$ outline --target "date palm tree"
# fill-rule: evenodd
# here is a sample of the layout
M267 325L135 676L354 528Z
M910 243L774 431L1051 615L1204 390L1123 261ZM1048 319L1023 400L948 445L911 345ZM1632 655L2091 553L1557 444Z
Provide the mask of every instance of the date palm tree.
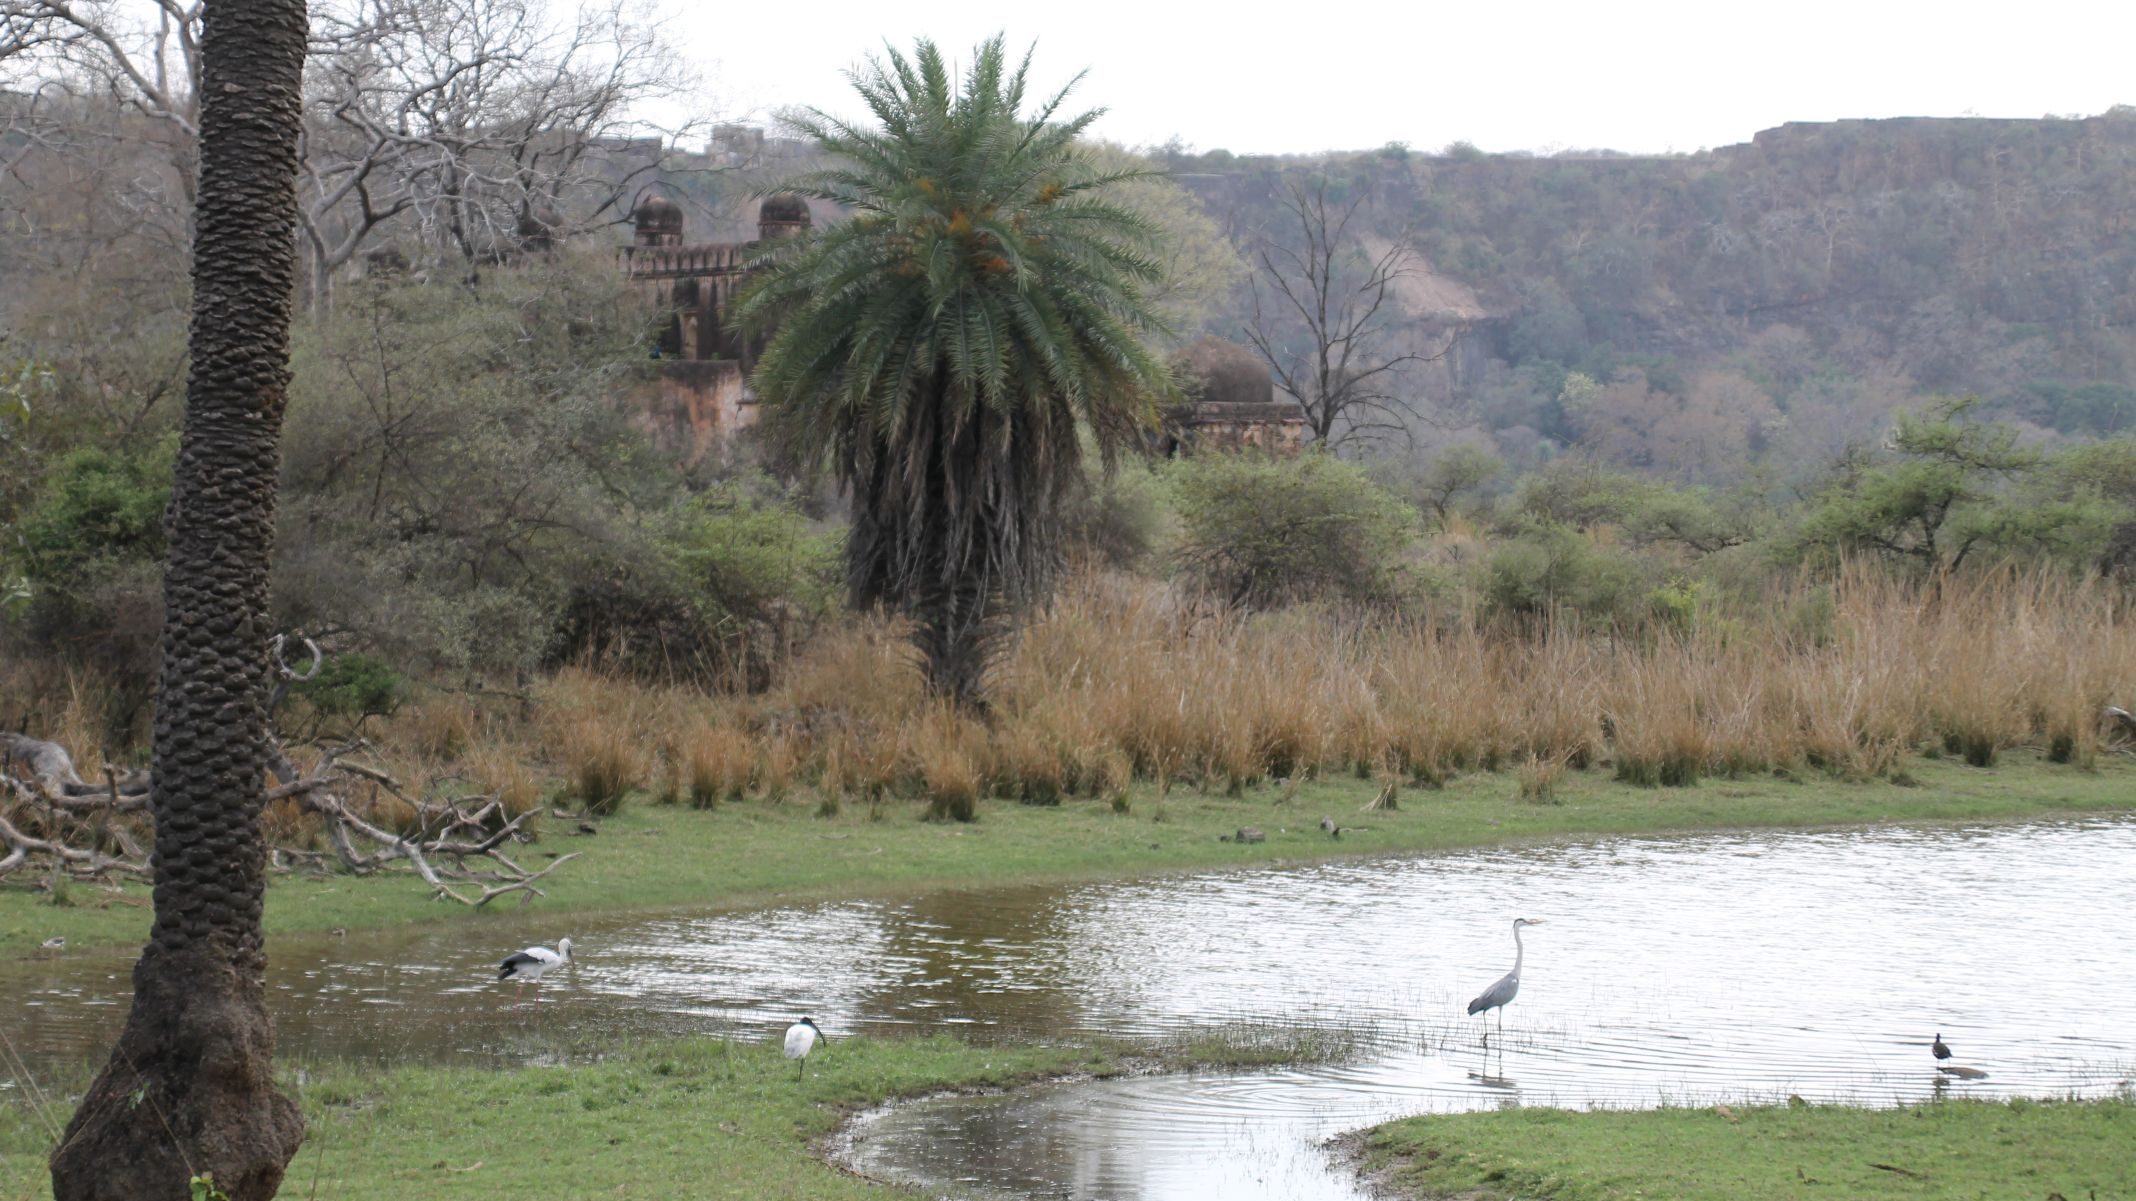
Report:
M1107 199L1106 189L1143 173L1102 171L1077 141L1103 110L1061 116L1071 84L1025 113L1029 54L1011 69L999 36L980 45L961 84L932 42L920 41L910 59L893 50L850 77L877 124L868 128L813 110L796 122L837 165L780 187L839 204L852 218L766 255L764 275L738 303L743 323L775 330L752 376L775 437L803 463L828 462L853 499L847 582L855 608L887 607L911 616L930 687L964 705L977 704L987 656L1021 611L1048 596L1060 562L1060 504L1082 480L1085 431L1107 468L1149 420L1169 378L1143 337L1162 328L1146 294L1159 280L1152 223Z
M280 429L286 392L297 207L295 185L307 16L305 0L208 0L204 6L199 171L194 227L189 387L166 527L165 615L153 741L154 925L133 976L133 1005L112 1056L86 1092L50 1162L56 1201L179 1201L204 1177L233 1201L272 1198L305 1132L301 1114L272 1081L273 1028L265 1004L262 919L264 848L259 826L269 748L265 699L272 669L266 608Z

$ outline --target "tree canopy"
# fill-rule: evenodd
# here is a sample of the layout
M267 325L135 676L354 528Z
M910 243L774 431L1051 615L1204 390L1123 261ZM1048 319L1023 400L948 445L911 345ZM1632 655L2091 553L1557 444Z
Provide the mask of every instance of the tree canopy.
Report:
M853 219L770 252L765 274L737 305L744 323L775 330L753 377L772 431L803 463L828 463L854 499L847 582L855 606L885 605L913 615L931 686L960 700L976 700L987 651L1015 612L1048 594L1060 560L1059 508L1082 479L1082 429L1107 465L1145 429L1168 382L1165 367L1144 339L1164 328L1150 294L1164 281L1153 223L1111 195L1147 172L1098 166L1081 139L1102 110L1062 115L1072 82L1027 111L1029 56L1011 66L999 36L980 45L961 83L935 44L921 40L910 58L894 50L850 76L877 124L866 128L813 109L795 122L838 165L779 185L845 207Z

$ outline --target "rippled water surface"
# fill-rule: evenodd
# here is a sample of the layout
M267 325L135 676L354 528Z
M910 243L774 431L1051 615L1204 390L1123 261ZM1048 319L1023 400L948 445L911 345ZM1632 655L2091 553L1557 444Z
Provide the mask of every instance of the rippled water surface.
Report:
M615 1036L774 1031L805 1010L834 1033L874 1027L955 1025L980 1038L1095 1033L1142 1039L1238 1022L1341 1029L1357 1036L1362 1054L1341 1066L1080 1084L903 1107L864 1125L850 1156L863 1170L940 1185L965 1177L1048 1198L1350 1197L1349 1182L1315 1145L1320 1137L1400 1113L1522 1103L1635 1105L1789 1094L1881 1104L1930 1095L1937 1078L1925 1044L1938 1031L1985 1080L1951 1082L1953 1091L2040 1094L2107 1092L2136 1066L2136 958L2126 928L2136 904L2136 821L2118 820L2008 826L1642 839L1051 889L976 890L753 913L540 925L474 920L358 938L277 941L270 982L285 1057L504 1063L550 1061ZM0 1027L36 1069L95 1059L123 1016L129 954L15 960L0 968ZM504 951L570 934L581 962L543 985L540 1005L518 1005L491 978ZM1464 1003L1512 964L1511 917L1534 916L1522 991L1488 1052Z

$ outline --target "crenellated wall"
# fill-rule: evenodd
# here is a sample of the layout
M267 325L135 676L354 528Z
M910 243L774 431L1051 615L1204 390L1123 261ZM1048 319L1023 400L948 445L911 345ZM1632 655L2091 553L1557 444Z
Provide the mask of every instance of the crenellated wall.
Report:
M756 424L758 408L747 378L759 346L744 337L726 320L734 298L763 242L806 230L810 225L809 209L796 197L771 197L760 208L757 243L687 243L682 209L660 196L648 196L635 211L635 243L621 251L622 265L629 277L672 315L653 352L660 361L657 381L636 406L655 441L693 464L729 449L736 435Z

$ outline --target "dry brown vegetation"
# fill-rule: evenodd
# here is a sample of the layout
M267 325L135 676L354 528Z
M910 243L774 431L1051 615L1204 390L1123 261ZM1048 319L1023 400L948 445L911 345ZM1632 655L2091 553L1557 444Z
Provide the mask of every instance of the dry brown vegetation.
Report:
M1430 787L1461 771L1514 770L1525 796L1547 801L1565 770L1607 770L1629 783L1667 786L1775 770L1864 779L1893 774L1910 753L1947 754L1986 766L2006 747L2035 746L2056 760L2087 765L2102 751L2101 707L2129 703L2136 684L2136 621L2117 592L2048 573L1994 572L1922 586L1863 568L1767 598L1758 613L1716 614L1691 634L1600 635L1573 622L1516 628L1456 616L1440 624L1375 622L1309 606L1259 616L1223 611L1138 578L1085 574L996 668L991 713L975 719L928 699L900 630L857 619L817 640L768 692L745 697L651 688L580 667L553 675L522 700L439 695L409 704L371 731L384 759L433 789L495 793L515 813L540 803L545 779L555 804L604 812L642 789L661 801L706 807L751 795L777 802L804 786L823 807L920 797L935 817L968 818L984 795L1045 805L1070 794L1122 799L1132 779L1230 792L1261 780L1340 771ZM56 735L80 738L95 707L78 678Z

